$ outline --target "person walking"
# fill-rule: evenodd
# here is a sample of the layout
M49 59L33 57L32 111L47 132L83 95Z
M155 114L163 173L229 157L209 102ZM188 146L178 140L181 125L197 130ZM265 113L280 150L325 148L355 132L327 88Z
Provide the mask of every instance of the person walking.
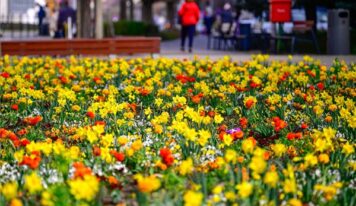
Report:
M44 22L43 22L46 16L46 12L44 7L41 4L37 3L37 4L39 8L38 15L37 13L38 19L38 28L39 34L40 36L44 35L44 25L43 27L44 23L43 25Z
M211 6L209 1L207 1L206 4L204 15L204 22L206 34L208 38L208 42L207 48L210 49L211 33L212 27L215 20L212 7Z
M56 31L57 31L57 27L58 15L59 15L57 9L53 7L50 11L51 12L47 12L50 14L48 18L49 28L49 33L52 38L55 37Z
M68 31L68 22L69 18L71 19L73 27L77 26L76 25L76 11L72 8L69 5L68 0L63 0L62 4L61 2L61 7L59 11L57 22L57 33L56 37L59 38L63 38L67 35Z
M200 11L198 5L196 4L194 0L185 0L184 4L183 4L178 13L182 27L181 34L181 50L184 51L185 49L185 40L187 36L189 41L188 44L190 53L192 52L194 33L195 35L195 28L197 23L198 23L200 15Z
M221 19L222 23L232 23L234 19L232 13L231 8L231 4L227 3L226 2L223 8L223 10L220 15L221 15Z

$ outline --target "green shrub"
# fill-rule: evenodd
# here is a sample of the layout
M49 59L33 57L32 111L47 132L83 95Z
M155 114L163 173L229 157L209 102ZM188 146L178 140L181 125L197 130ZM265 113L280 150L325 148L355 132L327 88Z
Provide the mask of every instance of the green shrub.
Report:
M104 25L105 34L106 36L110 36L110 29L111 31L110 25L113 29L114 35L117 36L159 36L159 31L157 26L150 24L145 23L143 22L131 21L121 20L123 21L113 22L111 26L107 21Z
M120 36L159 36L164 40L173 40L179 38L180 32L178 29L172 29L164 30L160 32L157 26L156 26L152 24L143 23L145 22L130 21L122 20L124 21L112 22L114 23L105 22L104 25L104 33L105 37Z
M166 29L168 30L164 30L160 32L160 36L163 41L169 40L173 40L179 38L180 34L180 31L177 29Z

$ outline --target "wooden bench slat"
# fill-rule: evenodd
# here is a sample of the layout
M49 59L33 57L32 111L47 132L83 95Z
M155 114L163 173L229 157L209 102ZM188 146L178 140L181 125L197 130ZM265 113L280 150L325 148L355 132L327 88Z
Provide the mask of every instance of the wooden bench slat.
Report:
M152 37L118 37L120 38L106 39L102 39L98 40L94 39L81 39L65 40L61 39L59 40L55 40L11 41L6 41L0 42L1 46L1 54L18 55L69 55L74 54L95 55L120 54L151 53L160 53L160 38Z

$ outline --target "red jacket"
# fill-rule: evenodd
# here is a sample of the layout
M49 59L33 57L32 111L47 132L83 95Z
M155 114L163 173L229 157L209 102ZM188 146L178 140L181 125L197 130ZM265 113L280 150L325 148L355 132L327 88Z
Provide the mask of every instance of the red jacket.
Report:
M195 2L185 2L182 6L178 13L181 19L181 24L184 26L192 25L196 25L197 24L199 20L200 12L199 8Z

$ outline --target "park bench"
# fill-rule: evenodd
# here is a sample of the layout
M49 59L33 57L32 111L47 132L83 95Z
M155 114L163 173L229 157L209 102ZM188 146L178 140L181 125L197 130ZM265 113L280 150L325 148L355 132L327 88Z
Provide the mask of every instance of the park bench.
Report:
M160 53L160 37L119 37L117 38L91 39L59 39L37 40L16 40L0 41L0 55L11 55L28 56L26 55L35 56L45 56L43 55L56 56L81 55L118 55L149 54Z

